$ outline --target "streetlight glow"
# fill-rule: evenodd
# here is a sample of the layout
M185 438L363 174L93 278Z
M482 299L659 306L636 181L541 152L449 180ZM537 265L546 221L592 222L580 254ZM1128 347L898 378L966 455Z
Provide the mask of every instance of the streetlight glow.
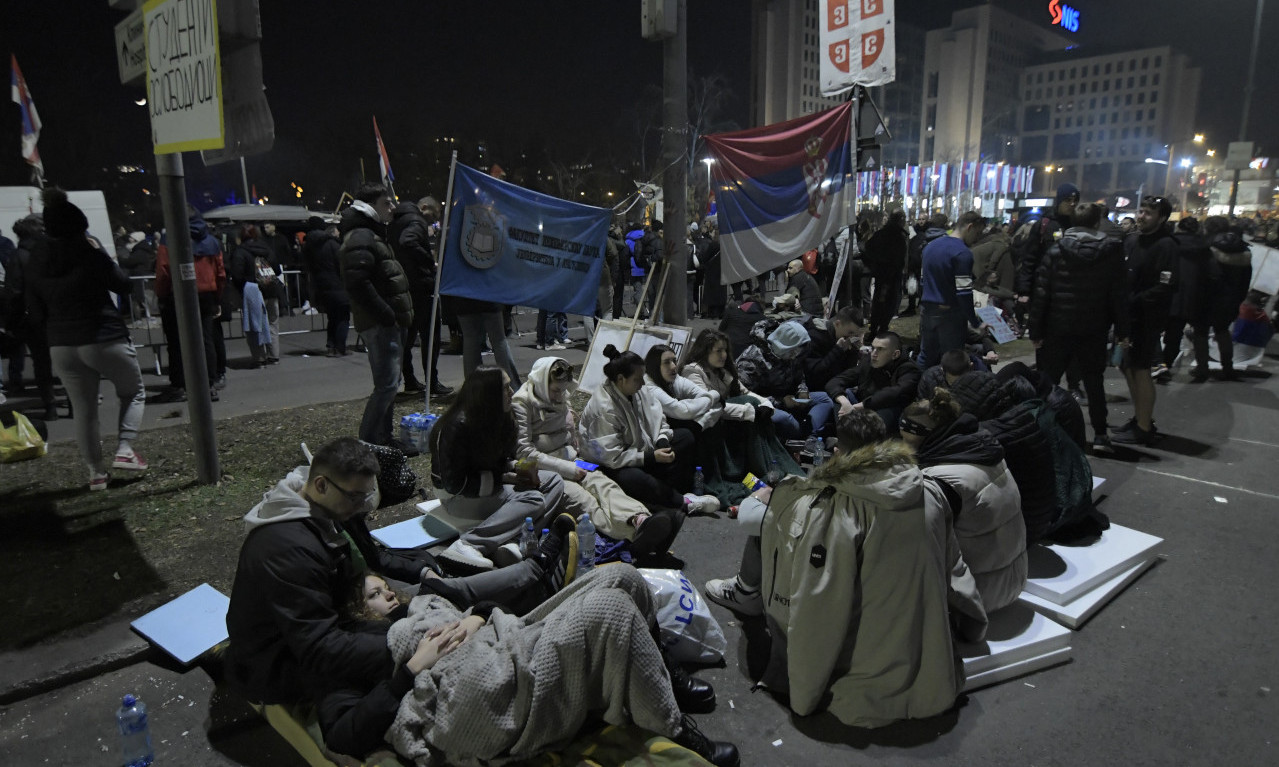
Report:
M1193 137L1193 143L1203 143L1205 139L1204 134L1195 134Z

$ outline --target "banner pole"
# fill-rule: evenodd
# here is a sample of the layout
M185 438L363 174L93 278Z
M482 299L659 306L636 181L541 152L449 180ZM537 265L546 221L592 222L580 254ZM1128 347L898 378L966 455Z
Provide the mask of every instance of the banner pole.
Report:
M645 281L643 291L640 295L637 304L634 315L631 322L629 331L622 351L628 350L639 320L639 315L643 312L644 301L651 282L656 270L650 266ZM656 310L658 305L655 298L654 305Z
M440 285L448 233L455 172L457 161L457 152L455 149L452 153L445 205L442 215L441 234L436 256L436 270L432 314L428 328L426 366L427 379L424 396L426 413L430 412L432 383L436 380L435 361L435 347L437 335L438 319L441 313L440 300Z

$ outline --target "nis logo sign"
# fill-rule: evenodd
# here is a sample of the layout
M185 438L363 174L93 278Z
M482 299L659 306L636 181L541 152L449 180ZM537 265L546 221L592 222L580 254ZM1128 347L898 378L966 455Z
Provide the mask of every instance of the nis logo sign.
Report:
M1053 25L1058 25L1071 32L1077 32L1079 29L1079 11L1057 0L1050 0L1048 7Z

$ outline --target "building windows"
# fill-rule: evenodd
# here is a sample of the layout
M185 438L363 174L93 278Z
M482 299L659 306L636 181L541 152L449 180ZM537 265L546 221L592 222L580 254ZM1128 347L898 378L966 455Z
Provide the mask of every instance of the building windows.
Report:
M1091 98L1089 104L1089 108L1094 110L1097 106L1097 99L1095 98Z
M1025 93L1025 100L1027 101L1031 100L1032 96L1032 91L1030 90L1026 90Z
M1140 76L1138 84L1139 84L1139 87L1146 87L1148 78L1147 75L1143 75Z
M1145 102L1146 95L1144 92L1137 94L1137 104L1144 104Z
M1145 57L1142 60L1141 67L1144 71L1149 68L1149 57Z
M1102 108L1108 107L1109 97L1103 96L1100 104Z
M1155 73L1152 77L1152 86L1158 86L1160 82L1160 73Z
M1125 95L1125 105L1132 105L1133 101L1133 94L1130 93Z
M1075 86L1073 83L1068 86L1067 95L1071 96L1075 95Z
M1098 124L1102 125L1106 124L1106 114L1102 114L1098 116Z
M1110 89L1110 80L1106 80L1102 82L1102 88L1103 92L1108 92Z
M1130 89L1134 87L1134 77L1128 77L1127 80L1127 87Z
M1147 119L1152 121L1155 119L1156 109L1152 108L1148 110L1148 115Z
M1155 91L1150 93L1150 103L1153 104L1157 102L1158 97L1158 93L1159 92Z
M1104 70L1104 74L1108 75L1111 74L1112 68L1112 64L1108 62L1105 65Z
M928 74L927 89L927 98L937 98L938 94L939 77L939 73L933 72Z
M1044 83L1044 72L1040 71L1037 75L1036 81L1038 85Z
M1095 64L1094 64L1092 68L1092 74L1094 77L1098 76L1099 72L1099 65Z
M1061 128L1061 118L1055 118L1053 124L1053 130L1057 130Z
M1090 92L1095 93L1096 93L1098 88L1098 84L1095 80L1091 84L1090 88Z
M1048 74L1048 78L1047 79L1049 83L1053 82L1054 78L1054 72L1050 70L1047 74Z
M1155 68L1160 68L1162 65L1162 56L1156 56L1154 64Z

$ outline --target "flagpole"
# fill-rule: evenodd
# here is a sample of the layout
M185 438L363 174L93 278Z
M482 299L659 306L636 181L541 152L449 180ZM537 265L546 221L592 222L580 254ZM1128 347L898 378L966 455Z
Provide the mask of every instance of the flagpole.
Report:
M447 243L455 171L457 163L457 151L453 150L451 160L450 171L445 204L443 211L440 238L436 256L437 258L432 315L428 326L426 366L427 381L425 388L425 412L430 413L432 383L436 380L435 361L435 349L438 325L437 320L441 313L440 300L440 285L443 266L443 258Z

